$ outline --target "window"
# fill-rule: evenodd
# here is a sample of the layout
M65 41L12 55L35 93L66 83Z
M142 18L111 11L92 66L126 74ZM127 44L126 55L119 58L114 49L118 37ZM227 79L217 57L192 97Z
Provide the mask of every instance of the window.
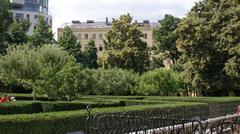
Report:
M80 39L82 39L82 35L80 34L78 34L77 38Z
M48 21L48 18L46 18L46 21L49 25Z
M103 51L103 45L101 44L99 44L99 51Z
M38 15L34 15L34 19L38 19Z
M85 34L84 37L84 39L88 39L88 34Z
M101 34L99 34L99 39L103 39L103 35Z
M92 36L92 40L93 38L95 41L96 37L96 34L93 34Z
M16 13L15 16L15 20L19 22L23 22L24 20L24 14Z
M30 20L30 16L31 15L27 14L27 19L29 23Z
M146 34L144 34L144 39L147 39L148 37L148 35Z

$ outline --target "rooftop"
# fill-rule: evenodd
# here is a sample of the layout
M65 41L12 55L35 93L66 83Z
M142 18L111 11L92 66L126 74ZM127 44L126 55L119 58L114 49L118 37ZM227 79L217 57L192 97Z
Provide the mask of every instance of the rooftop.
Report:
M80 28L84 29L91 28L93 29L98 28L111 28L112 25L111 22L105 21L107 22L94 22L93 20L89 20L86 22L81 22L77 20L73 20L72 23L67 23L63 24L60 28L65 28L63 27L68 26L72 28ZM147 21L139 22L135 21L134 23L137 23L139 26L144 27L144 26L148 27L155 28L159 26L159 23L157 22L151 22Z

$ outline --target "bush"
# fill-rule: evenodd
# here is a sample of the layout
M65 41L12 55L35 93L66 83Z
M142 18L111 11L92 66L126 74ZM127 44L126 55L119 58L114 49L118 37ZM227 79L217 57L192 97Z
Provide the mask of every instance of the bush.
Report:
M48 97L56 99L61 98L68 98L68 101L72 99L83 92L85 82L85 75L81 73L82 67L78 64L77 64L73 56L69 55L67 52L63 51L60 47L52 45L45 45L37 49L33 49L25 45L21 45L9 49L6 55L0 57L0 80L6 84L12 85L16 84L30 90L33 90L35 96L37 92L40 95L47 95Z
M92 76L95 80L96 81L94 84L92 91L93 94L98 95L130 95L133 93L133 89L137 86L138 82L138 74L137 74L132 71L125 70L114 68L113 69L109 69L105 70L105 69L92 70Z
M59 112L47 113L43 113L28 115L8 115L0 116L0 131L6 134L65 134L68 132L75 131L86 130L86 126L87 110L80 110L78 111ZM93 109L92 114L120 113L125 112L123 113L133 114L140 113L144 111L151 110L162 110L163 116L168 114L168 117L175 116L182 114L186 114L184 109L186 108L187 114L189 116L194 116L199 113L201 108L207 108L206 104L194 103L196 104L188 103L178 103L174 104L149 105L141 106L122 107L116 108L109 108ZM193 108L195 112L190 112ZM178 113L175 112L178 111Z
M86 109L87 105L92 105L90 106L94 108L109 107L114 107L125 106L125 102L123 101L105 102L30 102L24 101L22 102L16 102L6 103L0 104L0 115L22 114L29 114L47 112L66 111L77 110L82 109Z
M169 70L163 69L158 69L151 71L147 72L141 76L139 84L140 85L136 88L136 92L141 95L159 95L164 96L175 95L178 91L178 89L181 89L180 77L179 74L176 73Z

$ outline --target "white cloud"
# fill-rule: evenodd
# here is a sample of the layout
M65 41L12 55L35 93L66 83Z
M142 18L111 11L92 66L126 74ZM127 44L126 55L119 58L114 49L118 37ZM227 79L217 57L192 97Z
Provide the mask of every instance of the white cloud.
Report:
M63 23L70 22L73 20L85 21L89 19L101 21L105 21L105 17L116 18L125 13L130 13L135 19L140 20L150 19L148 20L156 21L162 18L166 14L171 14L175 16L181 17L185 15L191 8L195 3L201 0L50 0L49 4L51 5L49 9L50 13L53 17L53 31L56 33L57 28L61 26Z

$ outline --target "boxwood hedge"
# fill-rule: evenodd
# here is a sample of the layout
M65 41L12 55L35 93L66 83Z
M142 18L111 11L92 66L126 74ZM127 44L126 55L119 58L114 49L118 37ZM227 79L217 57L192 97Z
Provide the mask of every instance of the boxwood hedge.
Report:
M32 114L26 115L28 114L14 115L0 115L0 132L4 132L4 134L65 134L68 132L83 130L84 132L86 129L86 125L87 111L85 110L78 110L76 111L55 112L45 113ZM175 109L176 112L178 108L186 107L188 108L192 107L196 107L207 106L206 104L200 103L189 103L184 103L167 104L153 105L131 106L122 107L108 108L99 108L93 109L92 114L103 113L108 114L106 113L123 112L131 112L135 113L136 111L140 111L162 109Z

